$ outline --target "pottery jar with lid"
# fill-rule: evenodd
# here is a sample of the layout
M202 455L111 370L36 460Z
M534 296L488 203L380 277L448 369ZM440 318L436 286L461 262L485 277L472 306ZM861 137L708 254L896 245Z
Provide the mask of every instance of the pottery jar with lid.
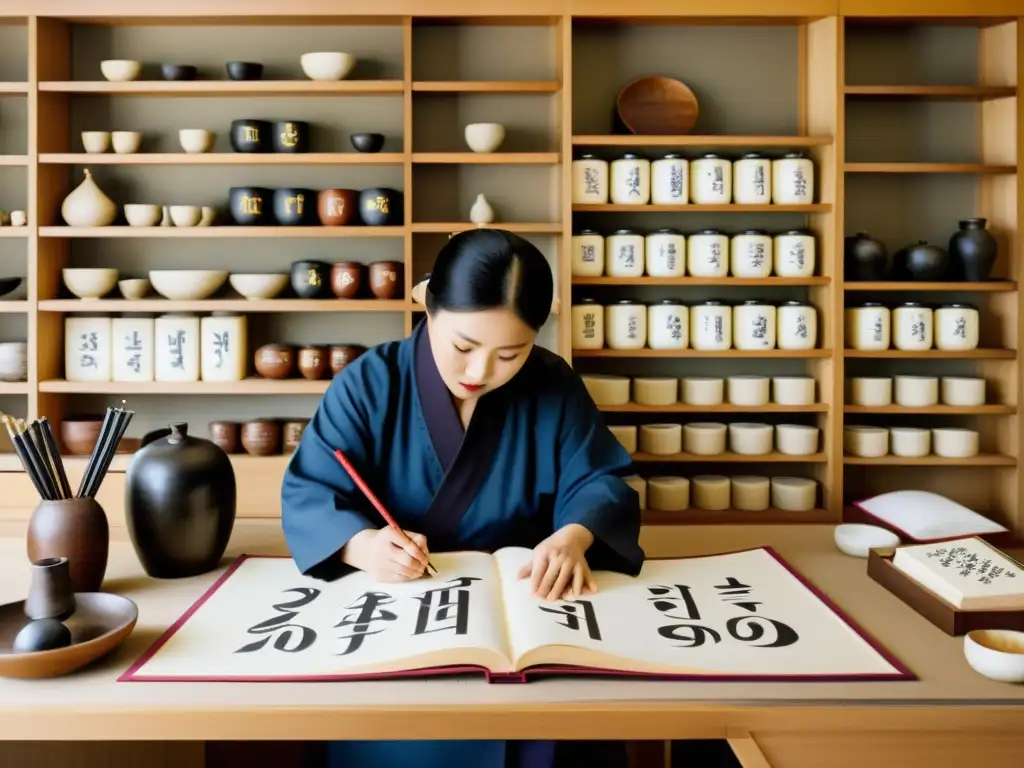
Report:
M604 204L608 202L609 190L609 165L607 161L590 154L585 154L572 162L572 203L577 204Z
M942 305L934 312L935 326L935 345L938 350L971 350L978 347L980 336L980 318L978 309L970 304L953 303Z
M816 239L812 232L807 230L797 229L778 234L774 238L773 246L774 264L774 272L776 276L796 278L813 276L816 265Z
M776 307L758 299L750 299L733 307L732 329L733 333L733 348L741 350L759 350L776 348Z
M709 300L690 307L690 344L693 349L704 351L721 351L730 349L732 342L732 309L721 301Z
M648 346L653 349L686 349L689 342L689 309L677 299L664 299L648 306L647 328Z
M595 230L589 229L582 229L571 238L571 261L572 275L579 277L599 277L604 275L605 269L605 238Z
M893 326L892 335L894 348L902 350L928 350L932 348L933 342L933 313L932 309L919 302L904 302L892 311L892 322Z
M644 274L645 266L645 238L631 229L623 228L617 230L606 238L606 274L611 277L639 277Z
M645 267L647 275L653 277L680 277L685 275L686 244L684 236L676 230L669 228L662 228L647 235L645 239Z
M630 205L645 205L650 202L651 186L651 164L649 160L632 153L628 153L610 163L610 199L613 204Z
M154 319L148 315L129 315L111 319L111 332L112 362L111 377L113 381L128 382L152 381L154 377Z
M110 381L112 373L112 325L110 316L87 315L67 316L64 321L65 331L65 379L69 381Z
M816 348L818 324L817 310L810 303L800 300L789 300L782 303L777 310L777 324L778 328L777 345L779 349L792 350L807 350Z
M690 165L691 183L690 198L693 203L704 205L720 205L729 204L732 200L732 169L730 161L714 153L708 153L692 161Z
M204 316L200 323L200 347L201 377L203 381L240 381L246 377L248 344L247 335L247 317L243 314L224 312L215 312L208 316Z
M772 163L770 159L759 153L748 153L733 163L733 202L740 204L770 204L772 191L771 180Z
M773 161L772 174L772 203L782 205L801 205L814 203L814 163L801 152L791 152Z
M605 345L604 316L604 308L593 299L585 298L573 303L571 313L572 349L602 349Z
M676 154L668 154L651 163L651 203L659 205L682 205L688 203L689 195L688 160Z
M879 303L867 302L857 306L847 307L844 312L844 335L847 348L865 351L879 351L889 349L891 336L891 323L890 310Z
M765 231L752 229L733 236L731 242L730 270L732 276L744 278L763 278L771 275L773 264L773 256L772 252L773 240Z
M645 347L647 343L647 309L645 305L633 299L623 299L605 307L605 335L606 345L612 349L640 349Z
M719 230L713 229L706 229L689 236L687 242L687 270L692 277L727 277L729 272L729 237Z
M195 382L200 380L201 364L200 317L190 313L169 313L157 317L154 322L154 336L155 340L154 357L155 366L154 371L156 381L176 382Z

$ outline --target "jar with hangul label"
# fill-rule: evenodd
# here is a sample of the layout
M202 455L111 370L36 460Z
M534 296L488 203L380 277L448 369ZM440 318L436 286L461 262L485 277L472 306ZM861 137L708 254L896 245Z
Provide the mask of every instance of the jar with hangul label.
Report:
M154 380L154 321L151 316L130 314L111 319L112 375L111 380L121 382L146 382Z
M572 349L602 349L605 345L604 322L604 307L595 300L590 298L583 298L573 303L571 311Z
M647 333L649 347L653 349L687 349L689 341L689 309L677 299L665 299L648 306Z
M577 204L604 204L608 202L609 192L609 165L607 161L590 154L585 154L572 162L572 203Z
M930 350L933 345L934 334L932 309L919 302L904 302L892 311L892 328L893 346L897 349L909 351L914 350Z
M573 276L582 277L599 277L604 275L605 269L605 238L595 230L584 229L572 236L571 243L571 267Z
M777 309L776 313L777 321L777 348L787 350L808 350L816 348L818 324L818 317L816 308L807 302L798 300L789 300L783 302Z
M722 232L714 229L707 229L690 235L687 239L687 269L691 277L727 277L729 272L729 237Z
M816 263L816 240L814 234L808 230L798 229L778 234L774 237L773 247L774 265L774 272L776 276L793 278L810 277L814 275Z
M628 153L610 163L610 199L612 204L627 205L645 205L650 202L651 188L651 164L649 160L632 153Z
M737 204L769 204L771 200L772 189L771 182L772 161L761 153L748 153L733 163L733 202Z
M676 230L668 228L663 228L651 233L646 236L644 249L645 253L646 274L651 277L679 277L685 275L686 245L684 236Z
M773 261L772 247L773 239L764 230L748 230L732 237L730 248L730 272L733 277L748 278L762 278L771 276Z
M753 299L744 301L733 307L732 329L733 333L733 348L741 350L757 350L774 349L776 342L776 307L761 300Z
M889 309L877 302L866 302L859 305L847 307L844 312L844 335L847 348L865 351L881 351L889 349L891 337L891 314Z
M694 350L709 351L721 351L730 349L732 342L732 308L719 301L709 300L690 307L690 345Z
M692 203L706 205L718 205L729 204L732 199L732 165L730 161L714 153L708 153L690 163L691 186L690 195Z
M647 343L647 309L645 305L632 299L623 299L613 304L605 306L605 323L606 345L612 349L640 349L645 347Z
M801 205L814 203L815 186L813 161L800 152L791 152L773 161L772 174L772 204Z
M624 228L616 231L607 237L605 251L606 257L606 274L610 277L639 277L644 274L645 266L645 237L630 229Z
M651 203L661 205L679 205L686 204L689 199L689 185L688 160L676 154L669 154L651 163Z
M938 350L971 350L978 347L980 339L980 316L977 308L968 304L954 303L940 306L935 312L935 345Z

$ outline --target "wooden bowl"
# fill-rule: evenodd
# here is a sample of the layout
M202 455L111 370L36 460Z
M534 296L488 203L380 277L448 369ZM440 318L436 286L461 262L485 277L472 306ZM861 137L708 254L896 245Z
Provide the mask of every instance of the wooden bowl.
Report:
M71 632L72 641L70 646L53 650L18 654L12 652L14 638L28 621L24 613L24 602L20 601L0 606L0 677L34 679L54 677L71 673L91 664L118 647L133 630L138 618L137 604L127 598L113 593L97 592L93 593L76 593L76 610L64 623Z
M659 76L651 76L635 80L620 91L616 100L616 109L619 120L632 134L655 135L672 135L685 134L692 130L697 121L699 112L697 98L688 86L675 79Z
M66 451L73 455L89 455L92 451L99 436L103 420L103 415L92 416L70 417L60 422L60 437Z

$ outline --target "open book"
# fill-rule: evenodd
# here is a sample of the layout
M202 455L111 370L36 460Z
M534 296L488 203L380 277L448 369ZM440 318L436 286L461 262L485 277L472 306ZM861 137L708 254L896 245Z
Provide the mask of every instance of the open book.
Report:
M492 554L475 552L431 553L439 575L410 582L379 584L360 571L329 583L302 576L290 558L242 556L119 680L126 681L320 681L483 672L493 682L521 682L541 674L595 674L741 680L832 680L915 679L909 671L869 639L767 547L704 557L646 561L638 578L607 572L595 572L598 593L552 603L530 596L529 581L516 575L531 556L530 549L506 548Z

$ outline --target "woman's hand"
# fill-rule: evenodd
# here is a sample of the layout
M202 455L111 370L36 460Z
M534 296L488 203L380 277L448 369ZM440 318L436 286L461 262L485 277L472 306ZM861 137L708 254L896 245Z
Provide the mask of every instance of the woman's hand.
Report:
M585 557L585 553L593 541L593 536L587 528L577 524L569 524L560 529L536 546L531 561L523 566L518 575L519 579L531 577L531 595L551 601L568 598L596 592L596 584Z
M417 579L423 575L429 558L426 539L422 534L406 531L405 535L412 541L413 545L406 543L398 532L389 526L378 529L366 529L354 535L344 547L341 554L342 561L353 567L368 573L374 579L381 582L394 582Z

